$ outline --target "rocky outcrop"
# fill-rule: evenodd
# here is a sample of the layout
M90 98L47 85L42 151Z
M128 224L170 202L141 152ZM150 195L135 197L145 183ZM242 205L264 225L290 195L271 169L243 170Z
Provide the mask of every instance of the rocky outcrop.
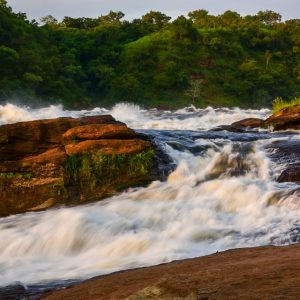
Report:
M296 130L300 129L300 105L297 105L286 108L285 108L274 114L268 118L264 121L264 126L267 127L272 127L274 131L275 130L285 130L289 129Z
M231 250L224 252L198 258L179 261L147 268L124 271L88 280L83 283L50 293L40 298L49 300L56 299L74 300L79 299L93 300L102 299L125 299L129 300L140 299L254 299L298 299L300 294L300 266L299 262L300 256L300 244L283 247L261 247Z
M221 125L213 130L218 131L224 130L232 132L238 132L242 133L252 129L259 128L270 128L274 131L285 130L300 130L300 105L296 105L280 110L279 112L275 113L265 120L257 118L249 118L245 119L235 122L230 125Z
M59 204L77 204L99 199L125 187L142 184L149 181L153 173L154 151L153 145L148 141L142 139L131 129L124 124L116 121L113 117L108 115L79 118L62 118L18 123L5 125L0 127L0 216L47 208Z
M240 121L235 122L230 125L222 125L214 129L214 131L220 131L224 130L232 132L239 132L241 133L246 131L249 129L257 128L263 126L264 122L264 120L257 118L247 118Z

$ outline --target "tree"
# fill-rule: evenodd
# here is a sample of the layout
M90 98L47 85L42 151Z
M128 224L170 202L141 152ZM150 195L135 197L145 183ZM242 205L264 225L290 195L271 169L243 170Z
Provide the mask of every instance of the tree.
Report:
M40 21L46 25L49 26L56 26L58 23L57 19L55 18L51 15L47 15L47 16L40 18Z
M281 21L282 16L278 13L274 12L270 10L265 10L267 11L259 11L257 15L259 21L266 25L272 25L276 24L276 23Z
M183 41L185 40L194 41L196 40L198 35L196 30L193 25L192 21L188 19L183 16L179 16L177 19L172 22L172 27L171 27L175 40L179 40Z
M195 103L195 100L200 97L201 93L201 87L204 81L203 79L199 78L195 78L191 79L189 88L187 89L185 93L188 97L192 98L192 102Z
M5 0L0 0L0 8L5 10L11 13L12 11L11 7L9 7L7 1Z
M273 56L271 51L269 50L266 51L264 57L265 55L266 69L267 69L272 58L272 56Z
M189 12L188 15L189 19L192 20L193 23L200 27L207 25L208 13L208 11L203 9L199 10L196 10L192 12Z
M20 57L16 50L13 49L5 46L0 46L0 55L1 69L1 73L3 72L4 74L7 73L15 72L16 71L16 67Z
M144 31L147 33L157 31L162 29L171 19L172 18L160 12L156 11L151 11L143 16L142 17L142 25L144 25L145 29Z
M240 20L241 22L241 16L237 13L229 10L225 12L220 16L219 17L221 22L223 26L230 27L239 26Z
M97 19L102 23L120 23L122 18L124 18L125 14L124 13L120 11L114 12L115 11L110 11L108 15L101 16Z

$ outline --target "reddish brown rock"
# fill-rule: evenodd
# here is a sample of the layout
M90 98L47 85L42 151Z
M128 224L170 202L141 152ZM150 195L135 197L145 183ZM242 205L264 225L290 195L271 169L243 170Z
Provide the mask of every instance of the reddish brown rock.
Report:
M247 128L266 128L271 127L274 131L291 129L292 130L300 130L300 105L296 105L286 108L285 108L274 114L265 120L257 118L249 118L245 119L235 122L230 125L223 125L216 128L213 130L225 130L233 132L243 132L247 131Z
M264 120L257 118L248 118L232 123L232 126L237 126L253 128L261 127L263 125L264 121Z
M65 146L66 152L69 156L73 155L77 155L81 153L88 153L98 151L103 154L135 154L152 147L150 143L146 141L135 139L127 140L125 144L123 140L89 140L77 143L78 144L69 144Z
M79 126L70 129L63 134L64 141L85 140L113 139L130 139L136 137L136 133L125 125L113 124L94 124L90 125Z
M94 116L76 119L70 118L62 118L19 123L0 126L0 216L45 208L59 204L77 204L100 199L125 187L144 183L150 181L153 175L153 167L154 149L152 144L137 137L134 131L130 129L124 124L116 121L110 116Z
M299 262L300 256L300 244L283 247L262 247L231 250L203 257L174 262L146 268L124 271L88 280L86 282L45 295L42 299L52 300L57 299L71 300L126 299L130 300L139 299L188 299L192 300L205 299L299 299L300 291L300 266Z
M265 120L264 125L265 126L269 126L273 128L273 130L285 130L290 129L299 130L300 128L300 105L296 105L281 110L278 112L274 114Z
M249 118L239 121L235 122L230 125L225 125L217 126L219 127L212 129L215 131L220 131L225 130L231 132L242 133L246 132L250 129L258 128L259 127L263 126L264 122L264 120L256 118Z
M60 118L17 123L0 126L0 161L18 160L28 156L36 155L57 147L61 145L62 141L62 135L68 130L72 128L86 124L121 124L112 117L113 116L106 115L102 116L85 117L76 119L72 118Z

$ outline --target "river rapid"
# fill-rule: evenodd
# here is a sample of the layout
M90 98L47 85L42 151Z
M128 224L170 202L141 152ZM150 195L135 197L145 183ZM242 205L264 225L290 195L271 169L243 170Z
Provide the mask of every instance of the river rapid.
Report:
M12 123L20 121L68 116L77 117L86 115L111 114L118 120L125 122L129 127L150 135L172 159L176 167L165 182L155 181L146 187L132 188L122 193L98 202L75 207L62 207L45 211L11 216L0 219L0 286L6 286L18 282L25 286L45 286L66 281L75 281L120 270L153 265L174 260L201 256L228 249L264 245L285 245L300 241L300 218L299 185L292 183L277 183L276 179L284 168L286 162L272 159L275 149L271 146L281 141L299 140L299 132L284 132L274 133L267 131L243 133L232 133L225 131L211 131L215 126L230 124L235 121L250 117L266 118L271 113L268 109L250 110L219 108L197 109L193 106L175 111L145 110L137 106L120 103L110 109L98 108L88 111L66 111L60 106L52 106L41 109L32 109L9 104L0 106L0 124Z

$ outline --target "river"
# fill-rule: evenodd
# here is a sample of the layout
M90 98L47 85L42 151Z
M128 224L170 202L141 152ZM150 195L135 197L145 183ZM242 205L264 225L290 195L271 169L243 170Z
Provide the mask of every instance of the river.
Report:
M245 133L232 133L225 131L210 131L214 127L250 117L266 118L271 112L267 109L251 110L220 108L197 109L193 106L175 111L146 110L134 105L119 103L111 109L98 108L88 111L66 111L60 106L52 106L41 109L33 109L9 104L0 106L0 124L37 119L65 116L79 117L84 115L111 114L117 119L140 132L152 135L155 141L172 159L177 168L170 174L165 182L155 181L146 187L132 188L122 193L95 203L74 207L62 207L45 211L15 215L0 219L0 285L5 286L19 282L25 286L45 286L66 281L80 280L95 276L121 270L157 264L174 260L200 256L228 249L272 244L277 245L290 244L300 240L300 220L299 185L292 183L277 183L276 179L284 168L286 162L273 159L275 149L272 145L282 141L300 140L298 132L284 132L274 133L264 130Z

